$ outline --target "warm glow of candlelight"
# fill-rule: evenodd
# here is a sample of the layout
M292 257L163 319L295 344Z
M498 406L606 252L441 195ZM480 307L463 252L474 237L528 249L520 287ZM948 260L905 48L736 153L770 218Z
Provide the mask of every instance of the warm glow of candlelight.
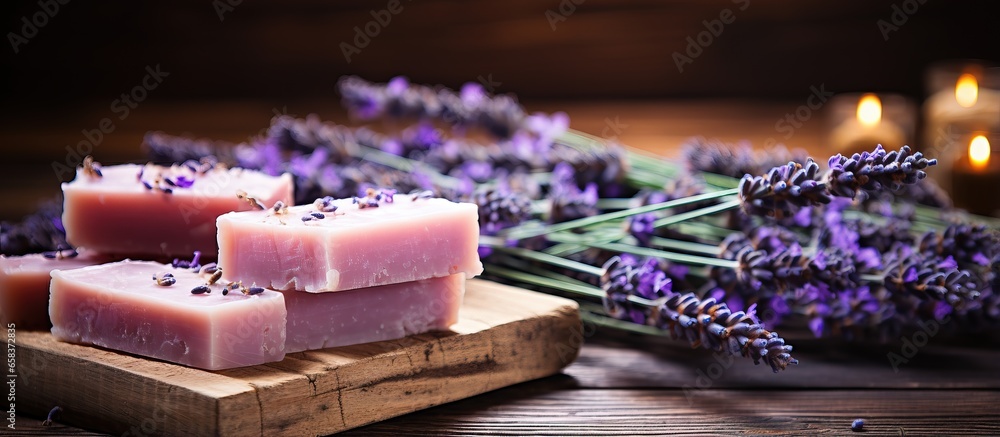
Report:
M956 99L960 106L968 108L974 106L978 99L978 81L974 75L966 73L961 75L956 83L955 94Z
M860 123L865 126L870 127L878 125L880 123L882 115L882 107L880 99L875 94L864 94L861 98L858 104L857 113L857 117Z
M973 166L978 169L984 168L989 163L991 151L991 147L987 138L983 135L978 135L970 141L969 154L970 160Z

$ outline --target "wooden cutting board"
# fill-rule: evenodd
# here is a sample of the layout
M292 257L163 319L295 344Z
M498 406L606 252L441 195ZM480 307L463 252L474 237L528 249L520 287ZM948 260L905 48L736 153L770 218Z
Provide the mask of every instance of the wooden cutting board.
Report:
M16 404L18 413L44 417L53 406L62 406L61 423L121 435L217 435L228 436L325 435L390 418L558 372L576 358L583 339L577 304L573 301L481 280L470 280L458 322L451 331L413 336L404 339L291 354L282 362L225 371L204 371L107 350L58 342L47 332L16 332Z

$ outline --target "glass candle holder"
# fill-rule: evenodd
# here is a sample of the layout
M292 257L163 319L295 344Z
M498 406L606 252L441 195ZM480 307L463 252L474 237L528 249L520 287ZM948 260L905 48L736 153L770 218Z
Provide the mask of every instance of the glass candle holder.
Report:
M932 65L927 72L925 78L928 97L923 106L924 120L924 136L921 149L929 156L939 159L939 164L928 172L943 188L955 194L951 185L953 168L968 152L969 140L977 133L1000 131L1000 68L980 61L948 61Z
M952 196L955 206L965 209L974 214L1000 216L1000 147L1000 132L973 131L968 134L962 136L959 144L965 144L960 149L964 149L951 164L950 183L952 190Z
M829 134L828 141L832 153L839 153L847 155L867 150L872 150L878 143L889 149L896 149L911 142L914 137L916 122L916 106L912 100L903 96L893 94L851 93L835 95L830 101L828 113Z

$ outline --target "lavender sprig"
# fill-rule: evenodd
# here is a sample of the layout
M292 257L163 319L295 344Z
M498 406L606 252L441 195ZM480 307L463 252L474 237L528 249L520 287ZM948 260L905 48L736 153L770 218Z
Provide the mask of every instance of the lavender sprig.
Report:
M990 228L985 225L951 224L939 234L933 230L928 232L920 239L920 252L941 256L951 256L962 265L971 265L986 266L999 261L996 257L1000 257L1000 231Z
M904 185L911 185L927 176L923 169L937 164L937 160L924 158L921 152L913 153L909 146L904 146L898 151L887 152L880 144L871 152L856 153L849 157L838 154L830 158L829 163L830 169L825 178L831 194L844 197L866 199L870 193L887 189L898 192Z
M513 97L503 95L488 96L479 84L466 84L460 94L443 88L436 89L425 86L411 84L403 77L397 77L384 84L376 84L353 76L341 78L338 84L343 103L354 116L367 120L383 117L402 117L435 118L460 126L480 126L498 138L509 138L517 131L523 128L529 117Z
M630 257L616 257L606 262L601 280L602 288L606 294L604 301L609 314L613 317L643 324L647 323L668 331L676 338L685 338L694 346L723 351L751 358L757 364L764 360L775 372L785 369L789 364L799 364L790 354L792 347L776 334L765 329L753 314L752 307L747 313L730 311L725 303L719 303L713 298L699 299L692 293L682 294L672 291L672 281L660 266L658 260L650 258L640 261ZM640 297L639 302L652 301L652 307L641 308L633 303L631 297Z
M904 295L912 295L922 298L941 300L953 305L977 298L979 294L974 283L970 280L971 276L968 271L958 269L955 260L950 256L943 259L936 257L924 255L907 250L897 250L887 255L883 276L886 288L891 292Z
M780 167L772 168L765 176L755 176L745 175L739 185L739 197L743 210L749 215L761 215L778 218L790 217L801 207L821 205L831 202L825 185L817 180L819 166L811 159L804 165L792 162Z

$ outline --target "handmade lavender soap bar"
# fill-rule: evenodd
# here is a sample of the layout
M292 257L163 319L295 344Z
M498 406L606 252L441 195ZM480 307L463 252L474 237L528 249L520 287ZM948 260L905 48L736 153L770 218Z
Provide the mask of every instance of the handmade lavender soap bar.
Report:
M17 329L36 330L48 330L51 326L48 315L48 306L50 274L53 270L66 270L101 264L110 259L87 252L81 253L71 250L64 250L16 257L0 257L0 326L7 327L13 323Z
M285 353L286 314L284 296L279 292L254 288L236 289L224 294L227 284L220 282L208 287L204 285L211 276L154 262L125 261L71 270L53 271L49 312L53 324L52 333L58 340L94 345L209 370L214 370L254 365L281 360Z
M436 330L445 330L458 321L458 312L465 291L465 274L455 274L450 276L334 293L307 293L299 291L283 291L288 315L286 345L286 353L395 339Z
M167 257L187 255L197 250L212 259L217 254L215 219L221 214L270 206L278 201L291 202L293 189L291 176L287 174L277 177L250 170L221 168L205 164L190 163L171 167L129 164L105 167L96 172L87 168L79 170L76 179L63 185L64 201L63 222L69 244L93 251L126 255Z
M321 292L348 290L460 274L470 277L480 274L483 268L477 253L479 231L477 206L469 203L455 203L442 199L379 192L360 199L318 199L314 205L303 205L276 210L229 213L218 218L220 265L228 276L282 290Z

